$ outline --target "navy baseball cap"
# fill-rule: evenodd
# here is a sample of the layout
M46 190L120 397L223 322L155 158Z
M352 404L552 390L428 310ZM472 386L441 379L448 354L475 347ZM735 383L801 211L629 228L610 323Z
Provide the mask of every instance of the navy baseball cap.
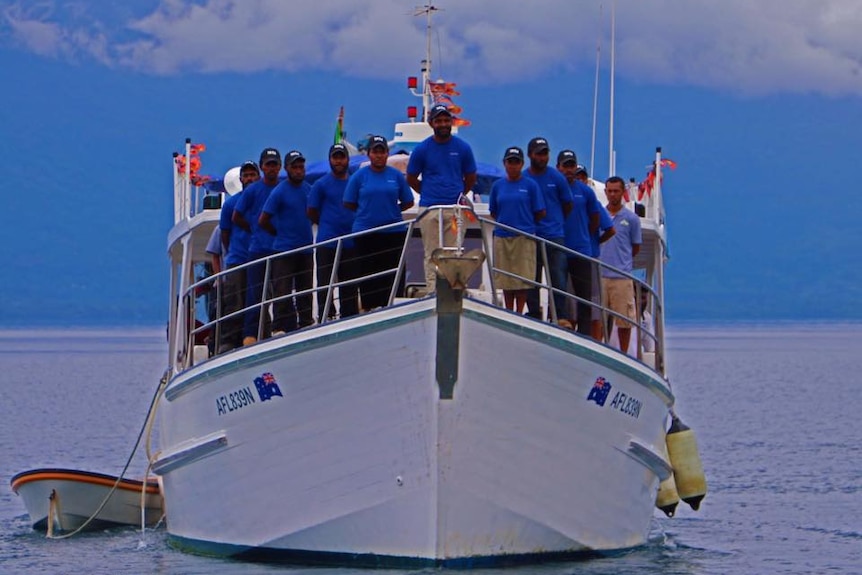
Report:
M573 163L577 164L577 157L574 151L567 149L562 151L558 154L557 161L557 165L564 165L568 163Z
M528 145L528 154L545 150L549 150L549 145L546 139L542 137L536 137L531 139Z
M578 164L575 171L575 175L582 173L586 175L588 175L585 166Z
M349 152L346 146L340 143L336 143L331 146L329 150L329 158L336 154L342 154L349 157Z
M292 150L285 155L285 165L289 166L299 161L305 162L305 159L301 152L296 150Z
M378 147L382 147L388 150L389 148L387 140L383 137L379 135L376 135L371 137L368 141L368 149L372 150Z
M516 158L523 162L524 157L523 151L518 147L510 147L505 151L503 160L505 161L511 158Z
M275 161L281 164L281 158L280 154L278 150L274 148L265 148L262 152L260 156L260 165L263 166L268 162Z
M452 114L448 107L442 104L435 104L430 110L428 115L429 121L434 119L442 114L445 114L451 117Z
M254 162L250 160L244 162L243 163L240 168L240 173L241 173L249 169L256 171L254 172L259 172L259 170L258 165Z

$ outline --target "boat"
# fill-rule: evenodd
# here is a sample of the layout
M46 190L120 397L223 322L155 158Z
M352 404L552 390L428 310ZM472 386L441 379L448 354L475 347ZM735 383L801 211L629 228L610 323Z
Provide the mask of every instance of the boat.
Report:
M550 284L538 283L550 322L505 310L495 283L491 233L496 225L480 192L473 203L404 211L408 231L388 305L350 317L326 319L312 326L213 355L201 335L218 333L227 316L206 317L202 293L214 285L218 300L219 275L202 277L206 243L218 221L220 202L208 185L196 185L187 162L174 171L175 220L166 244L170 262L169 371L157 412L159 447L150 464L161 480L168 513L166 527L170 544L189 552L250 560L377 567L471 567L576 558L633 548L647 541L660 482L671 480L674 466L664 445L675 402L665 367L663 267L667 253L660 178L640 209L644 239L632 277L652 317L652 325L639 327L636 341L652 340L630 354L557 325ZM417 222L438 208L449 210L458 241L433 252L438 274L436 293L425 286ZM431 133L424 116L432 103L429 53L416 94L422 97L423 108L395 126L390 159L404 165L412 147ZM313 286L315 300L334 306L345 280ZM264 315L274 298L267 298L253 310ZM662 155L657 150L654 166L660 170ZM184 158L194 152L187 138Z
M59 468L39 468L16 474L11 480L12 490L22 498L34 529L54 533L68 533L80 530L95 531L117 526L142 525L153 526L164 516L163 504L158 481L153 479L146 482L94 472Z

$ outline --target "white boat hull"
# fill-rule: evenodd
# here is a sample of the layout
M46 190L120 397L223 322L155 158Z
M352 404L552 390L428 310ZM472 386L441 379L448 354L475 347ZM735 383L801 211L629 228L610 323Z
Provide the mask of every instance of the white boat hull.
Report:
M661 377L638 362L591 340L466 298L454 325L447 318L441 346L460 336L452 354L436 354L439 317L432 297L260 343L211 360L172 379L160 410L162 451L153 468L162 475L170 536L181 547L202 552L313 563L463 565L563 557L581 553L629 548L645 542L660 477L667 471L660 454L671 395ZM592 391L597 380L607 382L606 399ZM451 400L445 398L446 380L455 382Z
M52 529L61 532L68 532L79 529L86 524L85 529L94 530L123 525L141 525L142 517L141 505L143 482L136 480L122 479L111 494L117 477L91 472L63 469L37 469L17 474L11 481L12 489L22 498L34 529L44 531L49 530L49 523L53 522ZM149 481L144 496L144 523L149 526L156 524L163 515L162 499L157 481ZM109 498L97 515L90 519L96 512L110 493Z

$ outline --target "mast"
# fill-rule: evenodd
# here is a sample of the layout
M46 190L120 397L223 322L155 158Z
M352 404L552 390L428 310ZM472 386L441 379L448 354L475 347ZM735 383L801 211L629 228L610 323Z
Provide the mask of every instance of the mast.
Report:
M609 134L609 176L616 175L614 141L614 107L615 85L615 8L616 0L613 0L611 8L611 53L610 76L610 111Z
M440 9L430 3L416 8L413 15L416 16L426 15L426 51L425 58L422 62L422 90L421 94L423 107L422 118L423 122L427 122L428 118L427 116L433 103L431 89L431 69L432 61L431 57L432 19L432 14Z
M657 357L655 367L662 375L666 375L665 368L665 320L664 273L664 266L666 255L666 243L660 239L656 246L655 265L656 275L655 288L658 295L658 301L661 307L655 306L654 322L655 335L661 344L661 357ZM655 157L655 169L654 206L656 210L656 216L657 230L662 229L664 225L661 183L662 148L657 146Z
M591 148L591 156L589 170L590 177L595 177L594 172L594 164L596 140L597 114L598 90L601 46L601 32L599 32L597 39L595 75L594 84L594 95L593 110L592 125ZM599 23L602 19L602 4L600 4L600 8Z

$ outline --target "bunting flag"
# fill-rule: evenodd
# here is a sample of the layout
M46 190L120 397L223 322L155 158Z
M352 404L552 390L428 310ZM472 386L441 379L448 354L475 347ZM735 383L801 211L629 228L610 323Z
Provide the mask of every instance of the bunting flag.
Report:
M435 98L442 95L455 96L461 95L459 91L455 91L456 83L438 81L440 82L431 82L430 87L431 93Z
M209 176L200 174L202 163L199 155L207 149L204 143L190 144L190 154L188 160L183 154L176 157L175 162L178 174L184 177L186 170L186 165L188 164L191 183L195 186L201 186L213 179Z
M648 172L646 178L638 184L638 201L642 201L644 197L650 197L656 182L656 169L654 163ZM677 163L670 159L665 158L660 161L659 165L664 168L676 169ZM663 181L663 174L662 176L660 181Z
M429 83L433 104L442 104L447 106L453 117L453 126L462 127L471 125L471 121L458 117L463 112L463 108L455 104L452 97L462 95L455 88L457 83L439 81Z
M463 108L457 105L448 97L441 97L436 100L435 104L442 104L446 105L453 117L463 112Z
M344 108L345 107L341 106L336 125L334 137L334 144L338 144L342 142L344 138L343 127L344 112Z

